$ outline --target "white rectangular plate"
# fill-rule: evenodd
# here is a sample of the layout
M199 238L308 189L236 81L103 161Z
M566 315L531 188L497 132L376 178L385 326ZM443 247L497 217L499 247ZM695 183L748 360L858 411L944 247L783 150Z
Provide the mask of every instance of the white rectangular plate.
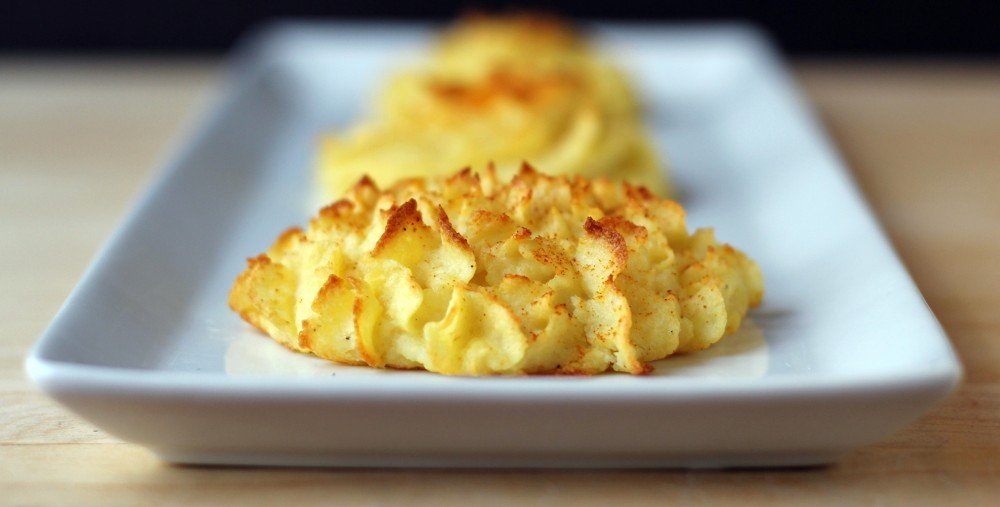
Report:
M238 52L221 104L128 218L80 283L28 359L28 372L49 395L112 434L148 447L168 461L191 463L396 466L533 466L707 467L825 464L853 447L875 442L911 421L954 388L961 370L948 342L766 40L743 26L597 26L600 45L629 69L641 91L656 141L667 154L692 226L715 226L718 237L759 259L768 286L765 301L740 332L707 352L661 361L651 376L460 378L339 366L284 350L243 323L225 306L228 289L248 257L264 250L283 228L304 222L318 208L311 173L316 134L354 122L388 72L426 45L427 30L412 26L328 25L289 23L262 32Z

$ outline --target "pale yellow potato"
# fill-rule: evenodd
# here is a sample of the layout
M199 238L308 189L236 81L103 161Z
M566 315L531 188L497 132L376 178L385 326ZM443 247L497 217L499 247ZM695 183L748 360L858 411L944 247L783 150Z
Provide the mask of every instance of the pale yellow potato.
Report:
M511 178L524 160L553 174L600 176L646 186L661 196L668 193L665 171L642 123L635 93L622 72L602 59L578 34L554 19L525 16L468 18L446 33L433 56L423 67L400 73L391 80L379 98L376 114L348 131L325 135L320 141L319 168L321 182L329 197L338 198L363 175L369 175L378 185L388 185L401 178L450 174L463 167L480 167L493 162L500 178Z
M338 362L384 368L421 368L445 374L470 375L545 373L592 374L610 370L639 374L649 371L649 362L677 353L704 349L738 328L748 309L759 304L763 293L762 276L755 262L730 246L717 243L708 228L688 234L682 207L675 202L658 198L645 188L603 179L543 175L526 166L509 182L499 182L492 167L478 174L465 170L450 177L407 179L383 192L367 177L350 190L345 198L321 210L305 230L289 229L266 253L252 259L231 290L229 305L245 319L287 347Z

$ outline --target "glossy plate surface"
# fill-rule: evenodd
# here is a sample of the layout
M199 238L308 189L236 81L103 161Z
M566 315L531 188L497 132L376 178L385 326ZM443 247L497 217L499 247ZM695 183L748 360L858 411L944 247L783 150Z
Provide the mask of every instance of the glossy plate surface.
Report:
M285 23L261 32L238 51L218 106L113 237L28 358L28 373L52 397L112 434L143 445L170 461L197 463L394 466L666 466L699 467L807 465L830 462L849 449L879 440L916 418L953 389L962 371L943 333L767 41L756 32L742 26L599 26L600 44L630 71L641 91L656 140L667 154L692 227L714 225L718 237L757 258L765 275L767 296L740 332L707 352L661 361L651 376L606 375L593 377L452 378L419 372L390 372L335 365L284 350L243 323L225 306L228 289L247 257L264 250L285 227L304 223L320 204L313 190L312 159L317 133L351 124L391 70L421 52L429 33L418 27Z

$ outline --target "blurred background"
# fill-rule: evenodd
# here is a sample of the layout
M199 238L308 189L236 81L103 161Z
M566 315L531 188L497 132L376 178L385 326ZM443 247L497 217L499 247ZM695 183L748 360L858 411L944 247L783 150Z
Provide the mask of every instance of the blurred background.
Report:
M202 470L162 470L140 449L125 444L47 402L23 376L23 358L93 258L161 166L186 144L189 131L220 99L228 52L249 29L276 18L448 21L468 10L537 9L582 20L673 22L750 21L768 31L787 56L788 67L868 199L904 262L957 348L966 370L962 391L938 412L891 441L850 456L846 467L761 476L769 492L747 500L784 496L786 491L770 487L783 481L793 503L893 503L923 504L967 492L980 492L985 506L996 498L1000 386L1000 325L995 308L1000 304L1000 235L996 235L1000 198L1000 0L907 1L903 0L818 0L560 1L508 4L485 2L334 0L226 1L182 0L0 0L0 238L0 257L8 268L0 270L0 483L4 503L69 505L118 503L159 504L172 491L220 496L253 495L288 478L254 474L219 485ZM703 473L704 499L732 502L748 481ZM455 497L457 482L448 476L422 491L425 498ZM408 495L419 478L403 474L399 490ZM134 495L131 500L108 500L108 493ZM612 473L607 491L624 478ZM513 486L526 492L529 482Z
M793 55L872 56L976 56L1000 54L1000 0L913 1L887 0L854 1L730 0L604 2L561 0L545 2L464 2L433 0L419 2L400 0L352 2L331 0L225 1L176 0L167 2L42 0L14 1L0 6L0 51L33 52L218 53L230 48L242 33L266 20L278 17L326 17L342 19L447 20L469 10L542 8L553 13L579 19L596 19L630 21L704 21L741 19L754 22L768 29L786 52Z

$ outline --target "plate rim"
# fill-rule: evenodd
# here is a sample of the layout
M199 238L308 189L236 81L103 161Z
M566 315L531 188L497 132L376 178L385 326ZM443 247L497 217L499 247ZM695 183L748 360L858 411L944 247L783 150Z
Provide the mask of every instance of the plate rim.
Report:
M458 378L467 382L421 382L415 387L404 379L337 378L336 383L285 377L234 377L210 373L135 369L83 364L45 356L68 309L74 306L108 260L110 254L136 224L143 211L177 173L187 156L199 147L199 141L219 123L248 80L255 52L295 30L337 26L359 28L357 24L285 20L269 24L245 37L222 68L220 81L206 98L207 111L196 116L190 134L181 137L147 185L100 249L26 358L24 367L27 374L44 392L54 395L70 393L97 392L113 395L176 396L200 395L209 397L288 396L323 399L373 395L388 399L418 396L434 399L476 398L550 402L555 398L581 401L603 399L612 391L621 399L675 401L698 399L709 401L750 395L754 399L775 399L821 396L848 396L880 393L885 396L921 392L931 401L939 401L955 390L960 383L964 372L954 348L933 312L924 302L924 308L936 328L930 331L947 352L926 369L907 368L852 376L818 373L750 379L726 378L658 378L645 384L626 382L581 389L577 378L523 377ZM811 125L828 158L832 156L840 177L847 179L853 200L860 206L916 294L924 298L848 167L830 136L783 63L768 34L749 23L721 23L646 23L632 24L610 23L594 25L609 28L628 26L661 29L711 29L715 33L744 39L768 70L776 75L798 110ZM421 24L401 24L421 31L427 27Z

